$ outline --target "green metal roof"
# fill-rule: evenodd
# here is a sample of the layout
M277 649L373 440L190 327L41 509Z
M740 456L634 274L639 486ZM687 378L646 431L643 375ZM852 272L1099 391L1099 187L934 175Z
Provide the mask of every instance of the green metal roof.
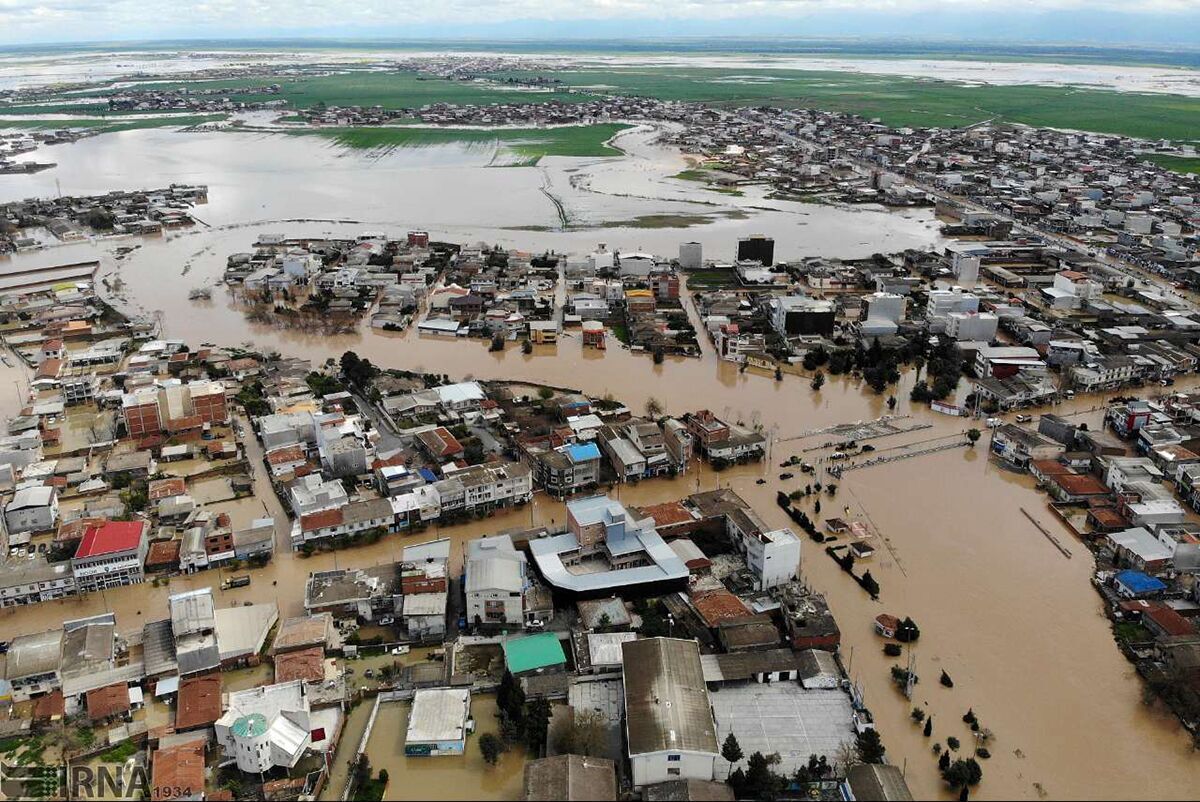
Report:
M267 723L266 719L262 714L256 713L251 713L235 720L231 728L235 736L244 738L249 737L257 737L263 735L267 730Z
M514 674L565 664L566 658L561 643L555 634L548 632L506 640L503 647L508 670Z

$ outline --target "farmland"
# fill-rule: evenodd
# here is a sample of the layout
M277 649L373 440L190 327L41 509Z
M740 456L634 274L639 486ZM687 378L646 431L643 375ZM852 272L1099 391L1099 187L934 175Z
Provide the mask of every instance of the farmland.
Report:
M605 143L628 126L613 124L539 129L475 129L390 126L310 129L291 132L296 135L319 136L329 139L338 146L352 149L385 152L400 148L414 148L454 144L462 144L496 148L495 164L534 164L544 156L594 157L619 155L620 151Z

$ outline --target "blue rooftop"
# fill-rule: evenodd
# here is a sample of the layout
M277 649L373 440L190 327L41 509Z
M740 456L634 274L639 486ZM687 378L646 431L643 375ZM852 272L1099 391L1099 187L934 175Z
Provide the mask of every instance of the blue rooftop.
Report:
M591 460L595 460L600 458L600 452L598 446L594 443L588 443L584 444L574 444L566 446L565 449L571 461L577 463Z
M1118 573L1115 578L1117 582L1123 585L1136 595L1158 592L1166 589L1166 584L1156 578L1135 570L1125 570Z
M428 483L432 483L438 481L436 474L427 467L422 467L418 469L418 474Z

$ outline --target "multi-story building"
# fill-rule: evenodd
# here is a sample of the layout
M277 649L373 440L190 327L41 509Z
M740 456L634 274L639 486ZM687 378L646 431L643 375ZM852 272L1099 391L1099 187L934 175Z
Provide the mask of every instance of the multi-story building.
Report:
M780 586L798 578L801 553L801 541L792 530L785 528L771 531L756 514L747 509L736 508L726 513L726 530L732 541L745 556L747 565L758 580L758 590L764 590Z
M548 494L560 497L595 486L600 481L601 455L598 446L593 442L564 445L560 448L544 451L534 456L533 461L538 481Z
M75 594L75 581L69 563L48 563L40 557L30 561L9 561L0 568L0 607L10 607L31 604L67 597Z
M516 550L509 535L497 535L470 541L467 545L465 576L466 615L468 622L477 625L508 626L522 626L525 622L525 592L529 586L525 554Z
M148 524L144 521L107 521L87 528L71 563L78 593L86 593L126 585L143 583L144 579L144 562L148 548L147 535Z
M187 384L174 381L162 385L139 388L122 396L122 413L128 435L135 438L158 434L165 431L176 432L199 428L205 424L224 423L230 420L224 385L217 381L194 381Z
M57 491L53 486L40 485L31 487L24 487L16 491L12 500L4 507L4 515L7 532L11 535L28 532L38 532L53 529L57 524L59 512Z

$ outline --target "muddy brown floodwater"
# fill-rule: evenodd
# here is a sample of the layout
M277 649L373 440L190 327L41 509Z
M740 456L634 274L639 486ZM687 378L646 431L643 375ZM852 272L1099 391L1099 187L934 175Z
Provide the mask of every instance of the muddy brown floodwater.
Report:
M216 227L144 241L130 257L117 261L112 241L52 249L11 260L18 266L101 258L103 276L124 282L105 296L130 314L161 312L166 334L192 343L243 344L319 361L352 349L381 366L444 373L454 378L504 378L578 389L596 397L611 393L637 411L653 396L673 415L703 407L766 431L773 440L768 462L718 473L696 467L683 476L619 488L621 500L634 505L667 500L721 484L735 489L775 526L788 523L774 501L779 462L823 441L790 439L806 430L886 414L886 400L847 378L831 377L819 393L790 375L783 382L718 361L706 341L699 359L668 359L661 365L615 346L604 352L584 352L574 337L524 356L518 347L492 354L485 343L372 332L326 337L248 323L221 286L207 304L187 301L189 288L218 282L227 254L245 249L265 230L312 235L360 233L363 225L269 222L228 229L237 221L276 221L301 217L363 220L393 236L418 227L462 242L481 238L527 249L582 250L600 242L673 254L679 241L701 240L709 257L728 257L737 236L757 230L775 235L781 259L820 254L852 256L939 243L931 217L781 203L695 228L517 232L505 226L547 225L555 213L537 188L549 180L578 219L619 220L678 207L680 157L648 142L632 142L628 159L550 160L540 168L481 169L426 163L422 165L375 162L276 137L204 140L158 132L87 140L91 162L77 164L63 191L104 190L136 182L127 165L143 162L145 181L206 181L213 201L198 213ZM960 717L970 708L994 735L976 799L1195 797L1200 765L1176 720L1141 702L1141 683L1115 646L1098 597L1090 587L1091 557L1050 515L1030 479L1000 470L986 458L986 439L973 449L962 448L846 473L835 498L823 497L826 515L844 507L876 529L885 547L864 564L881 583L881 603L871 601L816 545L806 542L802 565L805 580L827 596L843 633L843 652L874 713L891 761L902 766L917 798L951 798L939 782L931 745L953 735L969 750L973 739ZM280 519L277 557L247 588L222 592L216 573L176 578L168 586L129 588L0 613L5 638L58 625L65 619L113 609L123 632L165 615L166 593L213 585L220 606L274 599L284 616L300 613L303 582L310 571L396 560L406 540L399 535L366 547L304 559L287 550L282 512L260 470L256 485L260 503ZM914 617L923 633L914 651L919 682L911 703L895 690L871 620L884 611ZM456 568L466 540L504 528L564 521L563 505L539 495L531 506L460 526L428 529L420 538L451 537ZM893 393L900 401L895 412L932 427L875 441L877 449L956 434L967 424L906 401L913 377L907 373ZM441 790L443 763L415 767L373 737L372 763L390 768L394 788ZM505 799L519 796L518 770L507 776L503 762L482 793ZM1070 545L1072 560L1062 555L1020 514L1023 506ZM297 163L295 177L282 176L277 154L305 146L313 164ZM1057 409L1096 424L1096 398L1080 398ZM934 735L926 740L908 716L916 704L934 716ZM568 176L591 172L593 190L571 190ZM620 198L601 189L625 181L640 197ZM461 190L464 201L455 209L438 183ZM413 194L431 192L426 219ZM951 690L937 684L943 668L955 681ZM0 411L10 411L20 396L0 400ZM73 150L63 150L54 160L66 165ZM39 187L34 179L4 193ZM88 167L102 176L84 185Z

